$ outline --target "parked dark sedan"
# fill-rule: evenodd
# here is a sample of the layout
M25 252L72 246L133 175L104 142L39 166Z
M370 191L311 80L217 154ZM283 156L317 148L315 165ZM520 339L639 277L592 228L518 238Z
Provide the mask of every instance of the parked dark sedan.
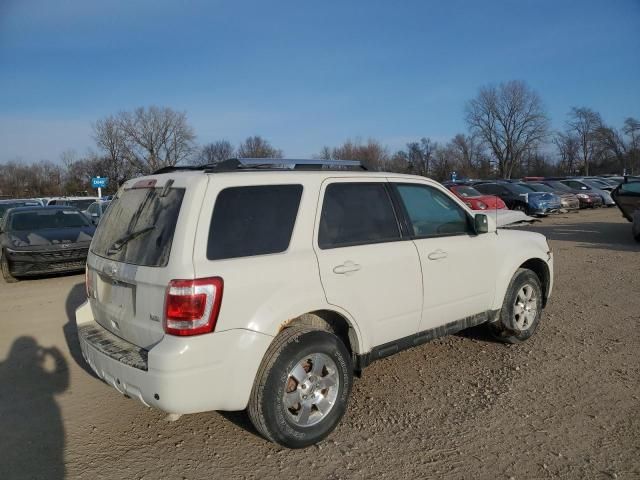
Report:
M602 197L595 192L579 190L573 188L565 184L558 180L544 180L539 183L547 185L556 190L575 194L580 203L580 208L590 208L601 207L603 203Z
M22 277L53 273L75 271L84 269L88 250L95 228L81 211L72 207L20 207L9 209L0 224L0 266L5 282L15 282L17 277Z
M640 181L622 183L612 192L612 196L624 217L632 223L632 233L635 239L640 242Z

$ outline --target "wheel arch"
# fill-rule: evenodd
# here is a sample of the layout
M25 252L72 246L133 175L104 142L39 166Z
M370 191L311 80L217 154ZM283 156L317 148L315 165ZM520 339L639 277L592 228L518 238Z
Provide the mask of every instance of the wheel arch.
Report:
M518 269L527 269L534 272L540 281L543 293L543 307L546 307L547 301L549 296L550 284L550 273L549 268L546 262L539 258L530 258L519 266Z
M362 352L359 332L357 326L347 318L347 316L334 310L324 308L307 312L291 319L281 323L278 329L278 334L287 328L297 325L301 325L308 326L320 329L325 329L330 331L340 338L352 355L358 354Z

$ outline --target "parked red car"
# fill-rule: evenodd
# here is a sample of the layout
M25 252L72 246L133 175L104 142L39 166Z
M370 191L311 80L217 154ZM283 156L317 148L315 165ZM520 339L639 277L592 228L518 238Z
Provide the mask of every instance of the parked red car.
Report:
M484 195L477 190L470 186L460 185L447 185L448 188L458 197L473 210L500 209L507 209L507 207L503 200L496 196L492 195Z

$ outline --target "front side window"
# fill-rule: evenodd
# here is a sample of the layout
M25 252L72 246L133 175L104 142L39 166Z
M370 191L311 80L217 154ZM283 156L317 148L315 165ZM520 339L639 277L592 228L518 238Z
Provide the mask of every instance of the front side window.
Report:
M397 188L408 215L414 236L419 237L446 236L466 234L471 233L467 214L456 202L447 195L437 189L422 185L408 184L398 184Z
M331 183L325 190L319 229L318 245L322 249L386 242L400 239L400 233L397 221L390 198L384 183L345 183Z
M218 194L211 220L207 250L207 259L214 260L278 253L288 249L297 215L303 189L302 185L263 185L261 186L231 187L223 190Z

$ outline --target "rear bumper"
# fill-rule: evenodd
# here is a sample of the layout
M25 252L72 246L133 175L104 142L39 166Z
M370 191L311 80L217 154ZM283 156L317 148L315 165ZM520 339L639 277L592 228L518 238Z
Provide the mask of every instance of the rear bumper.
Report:
M85 248L76 248L70 249L54 248L50 250L41 249L35 250L21 250L6 248L5 251L10 268L12 274L16 276L30 276L51 273L57 273L82 270L85 266L88 250L88 246Z
M246 408L257 370L273 337L252 331L237 329L191 337L178 337L167 335L149 350L144 350L117 337L95 322L89 304L85 303L75 312L82 355L98 376L121 393L139 400L145 405L172 413L184 414L215 410L241 410Z

